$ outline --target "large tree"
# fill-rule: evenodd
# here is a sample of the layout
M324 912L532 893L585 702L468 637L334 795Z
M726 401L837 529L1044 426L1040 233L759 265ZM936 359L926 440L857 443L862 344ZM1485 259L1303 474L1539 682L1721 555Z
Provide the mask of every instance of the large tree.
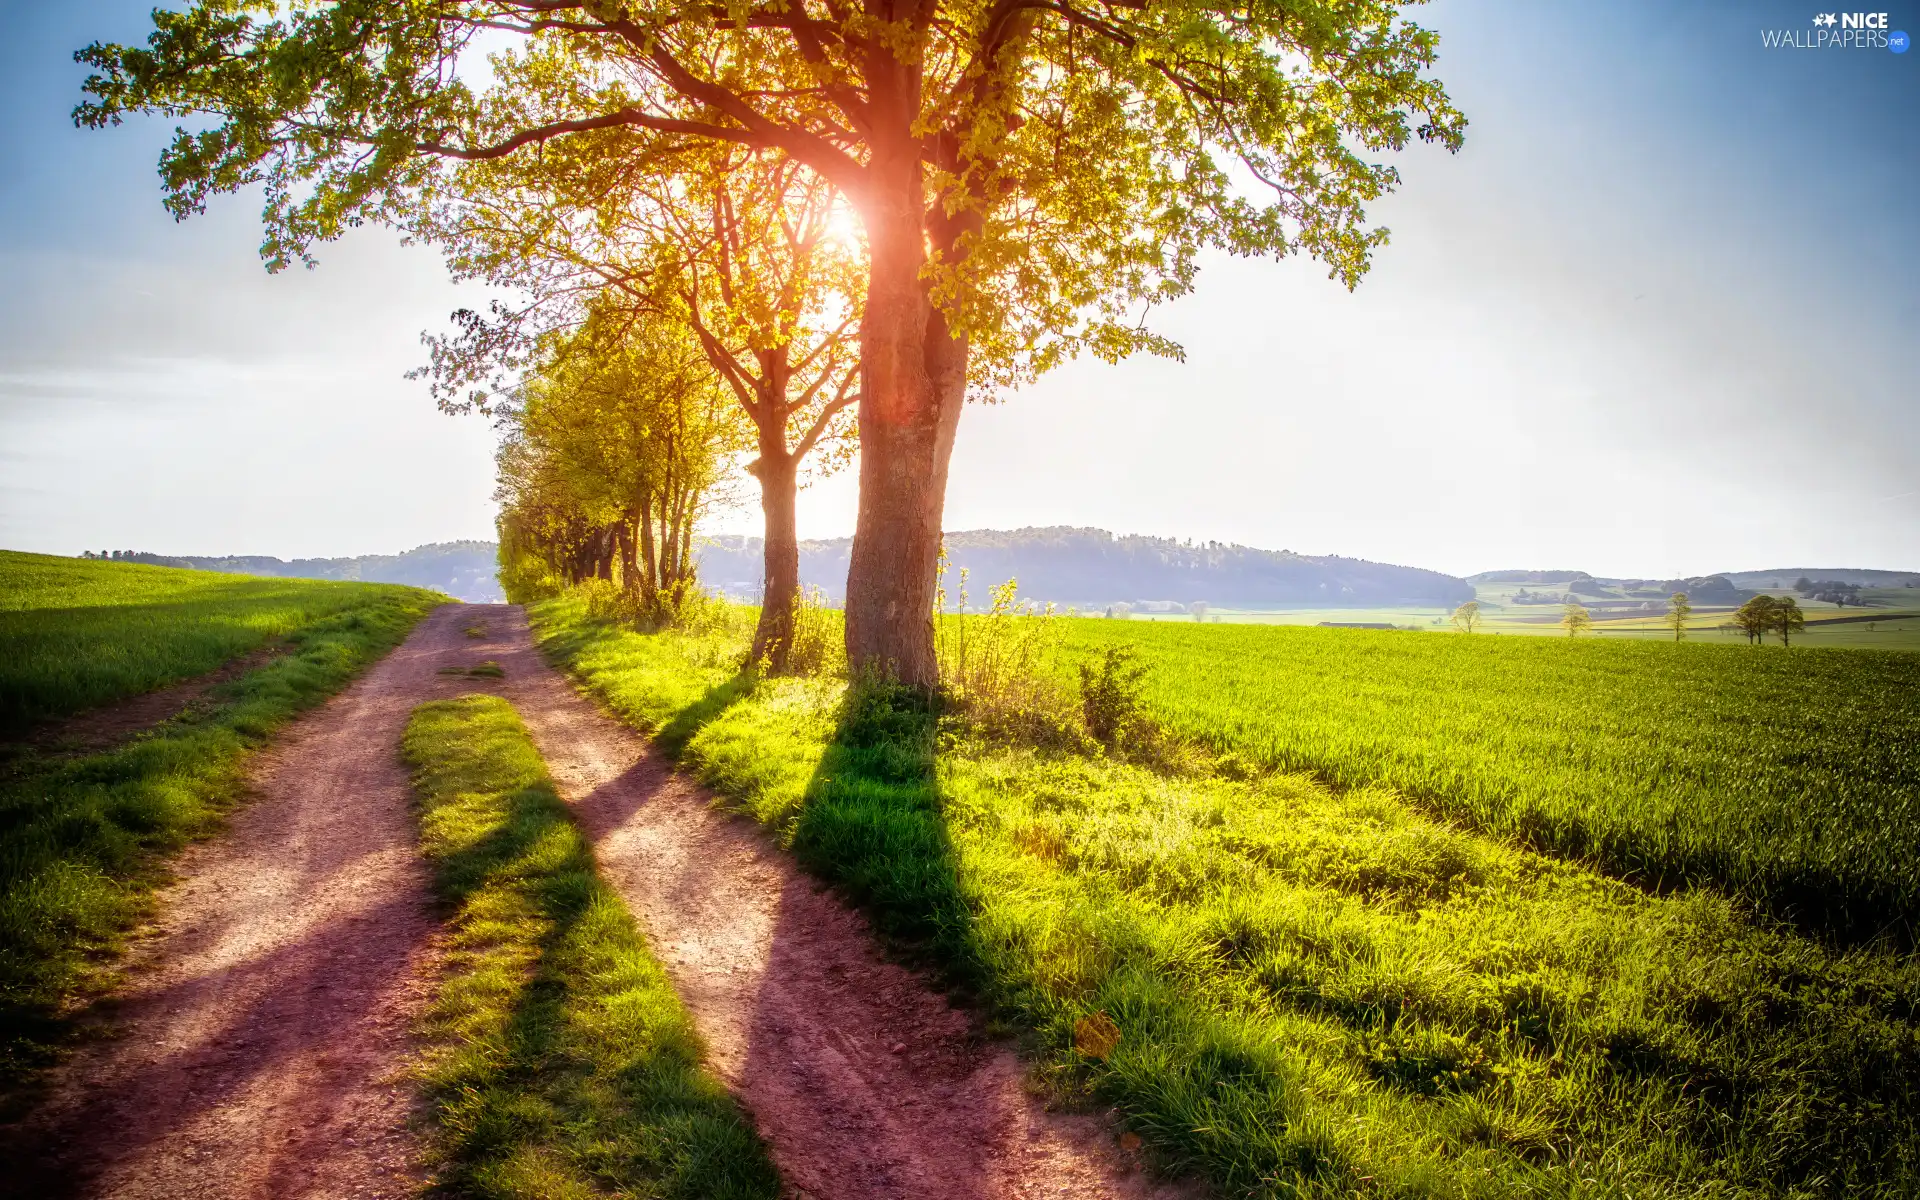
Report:
M432 174L434 161L526 154L555 139L623 125L785 153L835 185L859 210L870 251L860 377L861 499L846 594L849 658L923 684L937 679L930 613L948 464L969 379L1001 382L1087 349L1109 359L1143 348L1168 350L1140 325L1141 308L1188 289L1204 248L1259 255L1313 254L1351 287L1385 234L1365 225L1365 205L1395 185L1395 171L1373 158L1418 136L1457 148L1465 122L1429 76L1437 39L1402 18L1397 0L855 0L335 0L197 0L181 12L158 11L148 48L92 45L79 58L98 69L76 118L96 127L138 110L196 118L163 156L162 173L176 214L198 211L212 193L265 182L268 262L281 266L361 219L391 217ZM596 75L536 105L497 88L476 95L477 49L511 39L596 68Z

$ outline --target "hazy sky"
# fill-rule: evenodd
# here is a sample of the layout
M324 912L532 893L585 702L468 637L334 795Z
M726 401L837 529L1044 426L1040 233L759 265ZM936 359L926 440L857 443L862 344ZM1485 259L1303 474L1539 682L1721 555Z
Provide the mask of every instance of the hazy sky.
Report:
M1920 51L1762 49L1761 29L1811 31L1812 3L1595 3L1438 3L1417 15L1443 35L1439 73L1473 124L1458 157L1425 146L1400 155L1403 189L1375 211L1395 236L1354 295L1310 261L1211 263L1195 295L1159 315L1158 326L1186 344L1188 361L1075 366L963 420L948 498L948 528L1070 524L1371 558L1461 572L1530 565L1645 576L1796 565L1920 568L1920 403L1913 357L1920 314ZM141 39L151 0L0 1L8 35L0 49L0 226L0 546L68 554L90 547L299 556L395 551L426 541L492 536L490 433L480 420L444 418L404 372L424 358L418 336L474 297L449 285L432 252L365 230L323 250L320 269L269 277L258 263L257 197L219 199L208 216L176 226L162 209L154 163L168 126L144 121L99 134L70 127L80 76L70 51L94 38ZM802 536L850 533L855 494L851 472L802 498ZM1920 4L1890 11L1891 28L1920 31ZM758 516L743 510L720 527L752 532Z

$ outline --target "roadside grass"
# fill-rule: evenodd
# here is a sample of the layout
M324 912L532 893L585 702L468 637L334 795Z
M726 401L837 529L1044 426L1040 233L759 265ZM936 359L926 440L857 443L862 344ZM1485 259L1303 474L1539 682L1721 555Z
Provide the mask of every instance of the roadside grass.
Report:
M212 831L243 791L245 758L291 717L324 701L394 646L445 597L413 588L381 585L349 585L315 613L290 607L275 609L269 631L287 641L288 653L214 690L211 701L116 748L75 757L16 755L0 777L0 1084L16 1081L49 1058L70 1031L62 1012L102 980L100 970L145 908L152 888L165 877L164 854ZM68 643L76 647L114 643L104 616L126 609L106 606L81 618L91 632ZM242 652L252 646L245 639L196 641L182 632L177 643ZM124 644L137 645L147 624L137 619ZM219 664L193 659L188 675ZM41 613L43 631L58 625L56 616ZM243 613L234 622L256 632L260 629ZM168 618L181 621L194 609L190 604ZM42 649L59 641L48 636L34 644ZM294 613L305 623L287 626Z
M1172 625L1086 620L1063 622L1059 640L1067 665L1116 644L1132 648L1150 671L1143 703L1160 725L1251 768L1310 772L1340 788L1387 786L1449 820L1592 864L1655 889L1706 883L1739 893L1814 931L1856 942L1887 934L1910 942L1920 919L1920 658L1908 654L1674 643L1413 634L1268 626Z
M599 877L589 845L554 790L537 750L510 704L495 697L472 695L417 707L403 741L420 800L421 841L443 899L453 911L445 973L426 1027L434 1041L420 1072L434 1109L441 1192L468 1197L535 1197L546 1200L612 1195L713 1200L777 1197L780 1185L766 1152L724 1088L701 1070L702 1049L691 1022L620 898Z
M0 551L0 737L13 735L39 721L64 716L209 672L237 657L314 622L364 607L369 587L388 586L322 581L257 578L171 568Z
M1237 768L1161 772L1109 758L983 741L903 695L821 679L757 680L734 669L746 651L745 620L699 634L630 632L590 620L579 601L562 597L532 610L543 649L625 720L663 734L662 743L730 803L772 828L806 866L867 909L878 928L1025 1039L1037 1072L1058 1094L1110 1103L1166 1169L1197 1174L1232 1196L1909 1196L1920 1188L1920 962L1883 946L1838 948L1773 923L1709 888L1659 897L1573 864L1446 823L1382 785L1332 789L1306 776Z

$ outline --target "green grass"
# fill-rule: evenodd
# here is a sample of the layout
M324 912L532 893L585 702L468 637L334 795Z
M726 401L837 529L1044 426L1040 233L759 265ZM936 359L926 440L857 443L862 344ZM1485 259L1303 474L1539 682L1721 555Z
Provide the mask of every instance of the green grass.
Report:
M804 864L871 912L875 925L1025 1036L1037 1069L1058 1091L1112 1105L1166 1167L1199 1174L1228 1196L1640 1197L1907 1196L1920 1188L1920 962L1882 946L1844 949L1758 919L1712 889L1659 897L1581 866L1447 823L1379 783L1334 789L1306 775L1237 771L1167 775L1115 760L986 744L906 702L819 679L755 681L734 674L745 626L702 635L629 633L587 620L582 605L562 598L533 610L543 647L622 717L649 730L724 797L776 831ZM1101 1012L1122 1034L1112 1054L1093 1058L1076 1047L1075 1027ZM1222 627L1129 625L1127 634L1213 634ZM1169 671L1170 643L1148 642L1158 670Z
M761 1145L724 1089L701 1069L702 1050L691 1022L622 901L599 877L589 845L556 793L523 724L506 700L473 695L416 708L405 737L405 754L417 771L422 847L435 872L439 892L453 912L445 971L427 1026L434 1042L422 1071L434 1111L441 1192L468 1197L586 1198L606 1195L717 1200L778 1196L778 1179Z
M218 665L218 660L139 650L145 631L158 629L161 642L203 656L217 646L238 654L268 635L284 639L288 653L215 690L208 703L120 746L74 757L16 753L0 773L0 1080L18 1078L45 1060L69 1031L62 1010L91 987L163 872L165 853L217 828L220 816L243 793L245 758L287 720L331 695L402 640L417 620L445 598L418 589L380 585L338 585L309 607L242 600L232 611L208 606L202 573L101 563L93 564L9 554L0 566L9 608L0 617L10 650L15 630L29 629L28 678L92 682L68 691L41 691L31 710L45 714L45 696L116 696L137 677L115 667L96 677L83 661L64 674L48 669L43 657L62 644L78 655L93 646L115 662L143 660L149 685ZM186 623L194 612L220 623L222 611L232 619L227 632L197 641ZM140 604L114 605L112 587L127 580ZM161 584L176 576L181 605L169 609ZM88 575L88 604L79 604L74 581ZM43 612L20 607L34 595L56 607ZM70 618L83 632L63 641L57 630ZM10 689L19 677L10 654L4 668ZM131 627L115 631L113 615L127 615Z
M384 585L262 578L0 551L0 720L0 737L15 733L36 721L68 715L211 671L234 658L317 621L365 607L370 588L385 587L390 595L407 590Z
M1150 671L1146 700L1154 717L1178 733L1258 767L1311 772L1341 787L1386 785L1448 819L1602 865L1609 872L1660 886L1706 881L1744 894L1811 927L1858 940L1885 931L1910 937L1920 916L1920 658L1902 654L1694 644L1418 635L1283 627L1140 625L1082 621L1065 623L1063 641L1069 659L1118 642L1135 648Z

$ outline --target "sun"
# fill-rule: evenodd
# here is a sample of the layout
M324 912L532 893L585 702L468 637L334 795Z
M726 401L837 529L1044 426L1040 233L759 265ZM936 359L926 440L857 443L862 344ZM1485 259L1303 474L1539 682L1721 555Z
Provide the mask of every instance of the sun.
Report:
M864 230L856 212L843 201L837 201L828 216L825 236L826 240L848 247L856 246L863 240Z

